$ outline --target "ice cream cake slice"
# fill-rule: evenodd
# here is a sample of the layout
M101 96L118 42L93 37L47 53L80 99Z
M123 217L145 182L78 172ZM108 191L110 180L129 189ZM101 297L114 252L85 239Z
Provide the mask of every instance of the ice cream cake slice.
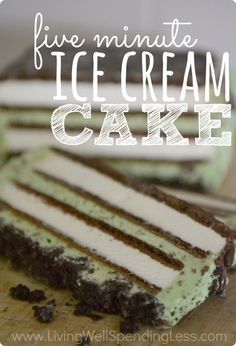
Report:
M211 294L222 291L227 283L226 270L233 263L234 247L228 227L203 210L165 193L154 186L141 184L98 163L58 149L42 149L24 155L11 161L2 171L0 177L1 222L0 235L0 253L9 258L14 264L56 287L69 287L81 301L97 311L119 314L125 318L125 323L143 325L174 325L186 314L204 301Z
M147 115L141 112L141 102L129 103L129 111L126 115L128 124L139 145L132 146L94 146L94 139L101 129L106 112L100 112L100 104L91 100L92 82L92 54L95 47L85 46L88 55L82 58L79 65L79 88L81 95L86 95L92 107L92 118L83 120L81 116L74 114L69 115L66 120L66 130L73 135L81 133L85 126L93 130L94 134L89 141L79 146L67 146L68 150L75 152L86 157L96 157L107 163L118 170L146 181L170 185L187 187L192 189L215 190L222 182L228 170L232 155L232 147L194 146L194 139L199 136L198 121L198 114L194 112L194 100L191 91L185 101L188 105L188 112L184 112L175 122L176 127L185 138L189 138L191 144L187 146L141 146L141 139L147 135ZM63 103L78 103L71 95L71 65L75 51L68 46L64 46L65 55L62 60L62 89L64 94L68 96L67 101L58 101L53 99L55 92L55 57L51 55L50 49L41 49L44 62L42 69L37 71L34 67L33 49L29 51L20 59L7 67L0 76L0 118L2 130L0 134L2 146L9 155L20 153L42 146L56 146L61 147L61 143L54 138L50 126L50 121L53 110ZM127 50L111 47L104 50L107 59L101 59L99 65L105 76L99 79L99 89L102 95L106 96L106 103L125 103L120 91L120 71L122 59ZM175 52L175 58L170 60L170 69L174 74L169 80L169 94L176 97L176 103L179 99L184 72L187 60L187 54L183 52ZM127 88L131 95L141 95L143 82L141 60L142 51L140 48L132 59L132 64L128 67L127 80ZM162 52L155 49L151 51L156 57L152 75L152 82L157 93L158 103L162 103ZM204 85L206 66L206 58L204 52L195 52L196 72L199 86L200 102L204 103ZM222 122L222 127L219 131L213 130L214 136L221 135L222 131L231 131L234 126L233 121L234 113L231 119L222 119L221 114L219 118ZM211 91L210 103L224 103L223 94L216 98ZM214 62L218 75L220 63L215 57ZM217 113L211 116L217 118Z

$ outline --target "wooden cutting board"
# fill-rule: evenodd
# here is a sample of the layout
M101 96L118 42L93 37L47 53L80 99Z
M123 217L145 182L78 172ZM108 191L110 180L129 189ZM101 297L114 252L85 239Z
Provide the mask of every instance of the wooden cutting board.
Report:
M106 316L101 320L95 322L88 318L84 317L78 317L73 315L73 306L75 302L71 300L72 296L70 292L53 290L45 286L21 272L15 271L9 266L5 260L1 259L0 262L0 341L4 346L23 345L60 345L64 346L76 345L76 340L81 333L90 331L94 337L91 345L133 345L143 345L147 346L156 345L200 345L231 346L236 343L236 272L230 272L230 282L226 298L212 297L186 317L173 329L164 331L160 336L158 329L146 329L137 334L130 339L122 340L123 335L119 334L119 318L114 316ZM45 290L49 299L55 298L57 302L56 309L56 318L51 324L41 324L34 319L33 312L31 304L14 300L8 296L9 288L19 283L23 283L27 285L31 288L41 288ZM227 196L236 197L236 185L235 181L236 169L236 159L235 162L228 176L219 193ZM13 341L16 336L21 337L21 341ZM24 337L32 337L31 341L24 341ZM107 335L110 330L111 336ZM116 334L117 339L113 341ZM98 340L103 336L103 340Z

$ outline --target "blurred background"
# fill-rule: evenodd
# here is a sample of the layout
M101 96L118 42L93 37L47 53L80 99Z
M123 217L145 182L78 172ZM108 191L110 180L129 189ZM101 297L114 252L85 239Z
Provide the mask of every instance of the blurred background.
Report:
M193 37L197 37L199 41L198 48L206 48L216 52L230 51L231 59L231 67L236 71L236 47L235 43L236 3L232 0L207 0L203 1L195 0L101 0L66 0L62 1L54 0L4 0L0 5L0 68L23 52L25 48L33 44L33 27L35 14L39 11L43 13L45 21L49 26L51 34L74 33L86 37L88 41L97 33L122 35L124 26L128 25L130 33L145 33L151 35L162 34L169 29L161 24L177 18L181 21L192 22L192 26L186 29Z

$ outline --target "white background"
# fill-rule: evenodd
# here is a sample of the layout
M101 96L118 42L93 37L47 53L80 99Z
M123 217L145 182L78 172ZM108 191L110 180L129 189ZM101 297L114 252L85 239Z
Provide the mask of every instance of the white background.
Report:
M48 24L52 33L75 33L81 36L91 37L96 33L104 33L117 34L122 33L123 26L127 25L130 32L139 33L145 33L150 35L163 34L167 28L163 27L162 22L167 21L172 21L175 17L182 21L192 21L192 26L189 30L192 36L199 39L199 47L218 52L230 51L231 65L236 71L236 3L232 0L116 0L4 0L0 5L0 68L18 55L28 46L32 45L33 41L33 25L35 14L39 11L43 13L45 20L45 24Z

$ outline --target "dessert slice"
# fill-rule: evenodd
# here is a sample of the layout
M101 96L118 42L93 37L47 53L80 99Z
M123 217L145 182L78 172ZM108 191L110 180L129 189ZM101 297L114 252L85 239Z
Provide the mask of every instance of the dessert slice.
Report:
M121 175L107 167L58 149L40 149L13 160L2 170L0 178L1 222L0 238L1 254L11 259L14 264L56 287L69 287L80 300L94 310L118 314L124 317L127 325L174 325L186 314L204 301L211 293L222 292L227 282L226 269L232 265L234 254L234 247L228 227L203 210L165 193L154 186L141 184L127 176Z
M93 137L82 145L76 147L72 146L66 149L88 157L95 157L107 163L117 170L147 181L175 185L204 190L214 190L220 185L228 169L232 154L232 147L197 146L193 144L193 137L198 137L198 115L193 112L194 101L189 92L188 102L188 111L180 116L175 122L176 126L184 137L189 138L192 144L186 147L180 146L141 146L141 138L147 134L147 115L141 112L141 102L130 103L127 119L130 129L140 145L132 146L95 146ZM55 57L51 56L49 49L41 50L44 61L43 68L38 71L33 67L33 52L29 51L24 57L3 71L0 82L0 113L5 124L1 140L8 155L19 153L44 145L61 147L60 143L54 138L50 126L50 122L53 109L61 105L58 101L52 100L55 93ZM106 96L106 103L124 103L120 90L120 69L123 56L126 51L114 48L105 49L106 59L101 59L101 68L104 72L104 76L99 81L100 94ZM100 112L100 104L94 103L90 96L87 101L92 103L92 118L84 120L78 115L69 115L66 120L66 128L72 135L80 132L85 126L94 130L95 137L101 129L105 114ZM181 85L187 58L186 53L176 52L175 59L170 59L170 68L173 72L173 76L169 79L169 92L171 96L176 96L176 103L181 91ZM91 96L92 86L92 61L91 57L94 49L90 46L85 46L88 55L81 60L82 65L79 70L79 86L81 94ZM138 50L136 56L132 58L132 69L128 67L127 88L131 95L140 95L142 90L141 57L142 51ZM75 51L69 47L63 47L65 54L62 61L62 92L69 97L64 103L77 103L71 93L71 64ZM152 79L159 103L163 103L161 99L162 63L162 53L158 50L153 52L156 58L153 70ZM200 97L204 94L205 54L195 52L195 58ZM232 119L222 119L222 131L230 131L234 127ZM222 95L216 98L212 95L209 103L224 103ZM218 135L215 130L213 135Z

